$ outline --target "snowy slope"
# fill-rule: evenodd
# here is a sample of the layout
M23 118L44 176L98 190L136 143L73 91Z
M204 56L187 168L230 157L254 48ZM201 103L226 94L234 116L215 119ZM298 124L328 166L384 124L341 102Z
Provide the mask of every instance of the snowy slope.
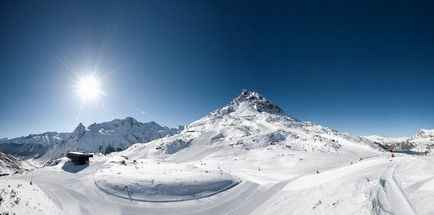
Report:
M145 145L135 145L122 153L127 156L144 158L150 156L157 156L169 157L181 161L197 159L213 154L228 154L240 153L257 148L271 147L278 150L291 151L321 152L336 153L350 152L358 154L377 152L381 150L379 146L368 140L348 133L344 133L309 122L302 121L286 115L283 110L258 93L244 90L241 94L227 105L190 124L185 130L178 134L157 140Z
M20 214L43 215L49 214L52 215L63 214L59 208L52 202L50 198L46 196L44 192L36 185L30 185L29 182L21 180L3 180L0 184L0 214L4 214L6 215L11 214L22 215Z
M80 123L67 139L60 143L51 147L47 153L41 158L46 160L55 159L64 156L69 151L74 151L97 152L105 154L116 151L119 151L127 148L134 143L145 143L157 139L178 133L182 129L181 125L179 128L170 128L162 126L154 122L142 123L131 117L128 117L124 119L116 119L112 121L97 124L95 123L87 127Z
M178 163L157 159L129 160L124 164L117 162L126 158L114 153L107 156L96 156L88 166L72 166L63 161L56 166L37 169L30 175L15 175L0 178L0 185L7 185L14 181L22 181L27 185L31 177L36 186L45 193L48 198L39 197L39 201L35 199L36 204L53 212L60 209L62 214L95 214L95 211L106 215L131 214L235 214L384 214L433 214L434 168L432 157L411 156L399 154L392 158L386 154L379 154L361 159L351 154L343 153L315 153L299 151L285 152L258 148L236 156L210 157L197 161ZM210 177L205 182L215 176L213 172L218 171L229 174L231 178L240 178L241 182L235 186L204 198L193 200L170 202L150 202L134 201L135 197L150 197L139 189L158 188L158 184L167 185L166 178L154 174L166 171L168 181L172 184L177 177L176 172L189 172L193 169L210 171ZM182 174L177 181L181 189L183 180L190 183L197 179L200 184L202 178L186 177ZM101 191L97 184L102 180L115 183L104 183ZM15 211L26 208L26 203L15 207ZM35 214L32 210L21 214ZM188 190L181 190L180 194L186 194ZM318 168L322 173L316 174ZM141 184L134 184L140 180Z
M21 162L18 160L1 152L0 153L0 176L3 175L9 174L19 171L17 172L22 171L23 168Z

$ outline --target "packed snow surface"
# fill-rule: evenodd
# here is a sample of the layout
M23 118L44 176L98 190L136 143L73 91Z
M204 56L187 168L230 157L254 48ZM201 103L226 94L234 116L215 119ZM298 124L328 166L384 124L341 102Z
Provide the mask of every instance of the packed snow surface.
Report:
M62 214L92 214L96 211L106 214L321 214L339 214L343 212L347 214L433 214L432 202L434 201L434 177L433 158L405 155L375 154L363 157L345 153L339 154L283 151L272 149L257 149L235 156L222 156L210 157L200 160L177 163L161 160L137 160L135 165L133 160L126 160L126 165L120 163L126 158L116 155L92 157L89 165L75 166L65 159L55 166L35 170L30 174L0 177L0 184L6 186L17 180L22 185L29 185L30 179L41 191L35 197L32 190L23 191L24 196L31 197L42 208L53 211L60 210ZM174 187L164 187L172 192L176 192L182 187L174 178L196 185L201 190L210 190L208 185L214 182L227 180L240 183L228 189L219 187L220 192L212 191L212 195L200 195L185 201L178 201L180 196L185 197L189 195L177 195L177 199L162 192L157 196L151 182L167 185L174 183ZM20 201L15 210L25 208L25 201ZM148 202L152 198L162 202ZM165 171L169 177L160 177ZM35 214L32 212L24 212L18 214ZM103 192L101 189L101 181L105 187ZM219 175L220 170L228 175ZM189 189L182 194L193 192ZM185 171L185 174L173 173ZM129 191L122 190L127 186ZM119 177L116 171L121 171ZM150 175L144 176L147 171Z
M169 163L157 163L150 161L142 160L131 162L123 160L119 163L113 161L108 167L97 172L95 178L95 182L99 189L109 194L132 200L159 202L182 201L196 199L207 197L226 190L238 184L240 180L222 171L214 170L208 170L205 168L200 168L194 165L185 165Z

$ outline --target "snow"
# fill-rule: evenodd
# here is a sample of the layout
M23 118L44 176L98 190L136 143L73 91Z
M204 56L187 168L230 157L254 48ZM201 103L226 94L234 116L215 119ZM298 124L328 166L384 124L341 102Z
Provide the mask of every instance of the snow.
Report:
M182 201L202 198L211 196L229 189L238 184L240 180L222 171L210 170L189 165L184 165L169 163L156 163L152 161L144 160L140 160L132 162L123 160L122 164L112 161L108 167L97 172L95 176L95 182L98 188L107 193L115 196L132 200L156 202L161 202Z
M432 214L434 175L433 159L419 156L397 155L392 159L388 153L376 153L360 155L351 152L337 153L315 153L311 152L283 150L277 146L253 149L243 153L233 153L229 151L183 162L176 162L168 157L135 159L116 153L105 156L95 156L87 166L74 166L66 159L62 159L58 165L35 170L26 175L14 175L0 178L0 182L18 180L27 182L33 177L33 184L38 186L64 214L92 214L96 211L106 214L280 214L287 214L289 210L295 214L338 214L344 212L350 214ZM237 184L227 189L223 186L218 186L216 190L209 187L219 181L230 181ZM188 185L195 185L197 189L182 190ZM154 189L156 184L162 184L162 190Z
M17 172L21 172L23 171L23 167L22 162L21 162L13 157L7 155L1 152L0 153L0 176Z
M50 214L54 215L58 214L62 214L61 210L57 207L43 191L36 185L30 185L28 181L18 180L6 180L0 179L0 213L3 214L35 215L42 214L40 215Z
M359 172L363 169L369 168L373 166L376 166L384 164L384 161L381 159L368 159L363 162L358 162L354 164L330 170L321 174L312 174L301 177L290 184L292 185L287 187L287 189L292 190L297 190L310 188L315 187L336 179L344 177L348 175L354 174Z
M400 156L391 160L384 156L378 156L365 159L355 164L330 169L317 174L315 173L301 176L286 185L281 192L269 199L263 206L256 209L254 214L280 214L290 211L296 214L338 214L344 212L350 214L428 214L426 209L431 210L429 202L422 204L418 204L407 192L406 186L403 186L401 175L400 167L411 164L411 162L407 162L408 156ZM428 197L432 201L433 197Z

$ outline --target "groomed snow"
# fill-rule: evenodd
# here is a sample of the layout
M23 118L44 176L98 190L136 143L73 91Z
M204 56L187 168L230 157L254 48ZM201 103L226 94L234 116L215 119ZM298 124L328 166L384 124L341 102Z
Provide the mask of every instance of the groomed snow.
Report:
M95 176L95 183L99 189L111 195L132 200L155 202L164 202L183 201L202 198L211 196L229 189L240 183L240 179L232 176L222 171L206 169L191 165L168 163L158 163L148 160L137 160L132 161L123 160L119 162L111 161L108 167L98 171Z

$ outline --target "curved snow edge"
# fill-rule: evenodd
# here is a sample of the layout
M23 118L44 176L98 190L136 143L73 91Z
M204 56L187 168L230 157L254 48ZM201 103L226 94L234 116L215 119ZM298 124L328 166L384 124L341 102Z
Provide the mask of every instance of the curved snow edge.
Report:
M231 176L233 180L232 179L230 184L215 191L209 191L205 190L195 195L189 196L178 196L181 198L163 199L150 199L152 198L147 199L146 197L137 198L130 195L124 194L127 192L116 192L118 193L111 192L104 188L103 186L99 185L97 180L95 177L94 180L95 186L101 191L109 195L124 199L137 201L144 202L166 203L171 202L179 202L195 200L200 199L207 198L226 191L236 186L242 182L242 178L236 177ZM220 183L222 182L218 182L216 183Z
M101 191L109 195L124 199L138 201L143 202L164 203L175 202L179 202L195 200L200 199L207 198L226 191L236 186L242 182L242 180L241 179L237 177L235 181L234 179L231 184L219 190L214 192L210 192L207 194L202 195L198 196L191 196L191 198L176 199L164 200L165 199L157 200L146 199L142 198L128 197L114 193L109 192L99 185L98 186L97 180L94 180L95 186Z

